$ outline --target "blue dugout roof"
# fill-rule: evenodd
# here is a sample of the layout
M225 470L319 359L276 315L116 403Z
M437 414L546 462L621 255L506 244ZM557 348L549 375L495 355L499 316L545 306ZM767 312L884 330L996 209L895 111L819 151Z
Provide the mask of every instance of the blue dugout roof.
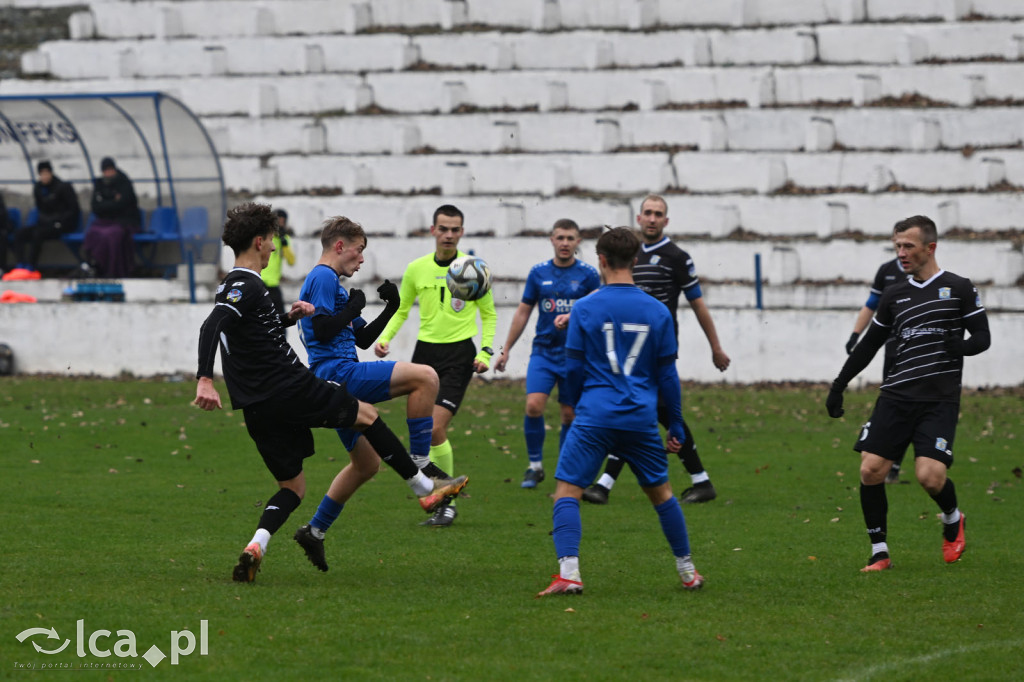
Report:
M56 175L87 196L99 172L100 159L109 156L132 180L142 208L173 207L180 219L188 208L203 206L209 219L206 238L211 242L219 241L221 225L226 209L224 181L216 149L198 117L178 100L161 92L22 95L0 95L0 185L8 206L32 207L32 186L37 178L36 168L39 161L50 160ZM202 249L201 262L219 262L219 250Z

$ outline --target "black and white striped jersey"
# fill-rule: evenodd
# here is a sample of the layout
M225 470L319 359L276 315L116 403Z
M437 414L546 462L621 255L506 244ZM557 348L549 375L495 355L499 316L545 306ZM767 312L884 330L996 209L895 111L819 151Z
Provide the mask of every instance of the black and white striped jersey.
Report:
M699 281L693 261L689 254L680 248L666 236L660 241L653 245L642 244L633 273L634 281L638 288L653 296L667 306L672 317L678 335L677 310L679 306L679 296L681 291L693 292L700 296Z
M951 356L944 350L943 337L948 331L963 337L965 320L973 316L986 314L980 296L970 280L942 270L927 281L920 282L910 278L886 287L873 320L874 324L890 329L896 343L894 365L881 384L880 393L896 399L916 401L959 401L964 358Z

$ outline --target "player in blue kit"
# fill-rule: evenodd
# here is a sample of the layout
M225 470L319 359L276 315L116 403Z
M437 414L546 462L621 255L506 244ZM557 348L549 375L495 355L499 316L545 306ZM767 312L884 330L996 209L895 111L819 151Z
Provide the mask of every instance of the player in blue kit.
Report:
M565 373L565 330L555 327L555 318L571 311L575 302L600 287L600 276L595 268L576 259L576 251L581 241L580 230L574 220L560 219L554 223L550 238L554 249L554 257L533 267L529 273L523 295L513 317L505 344L495 366L496 371L504 372L512 348L523 332L536 305L539 311L527 373L524 429L529 465L521 485L525 488L534 488L544 480L543 451L546 430L544 412L551 390L558 385L561 412L560 448L575 414L565 399L564 385Z
M360 317L366 298L360 289L346 290L339 278L353 276L364 260L363 254L367 241L362 226L345 217L334 217L326 222L321 233L322 254L318 263L308 275L300 291L300 299L314 305L315 313L299 322L301 338L307 350L310 368L318 377L344 385L349 392L372 404L408 394L407 418L410 457L424 474L451 488L449 495L454 495L465 486L464 476L453 480L429 460L430 439L433 426L432 412L439 385L437 373L427 365L391 361L359 362L356 346L366 349L372 345L398 308L400 302L398 288L387 280L377 289L385 304L385 310L370 323ZM296 531L294 538L302 546L311 562L322 571L328 570L323 545L323 536L343 509L345 502L359 486L373 477L379 466L377 455L367 440L354 430L338 429L339 436L351 455L351 462L335 478L310 522Z
M678 247L664 232L669 222L666 199L651 193L642 200L639 214L636 219L643 242L634 271L635 282L638 287L663 303L669 311L678 330L676 315L681 293L693 312L709 344L713 365L720 371L725 371L732 362L721 346L713 319L703 297L703 293L693 260L689 254ZM685 504L706 502L716 499L717 493L699 456L694 434L684 421L687 439L678 455L691 478L692 485L681 492L679 498ZM584 494L584 500L597 504L607 504L610 491L624 465L614 453L610 453L605 473ZM667 425L666 418L661 418L661 424Z
M699 590L704 580L693 565L685 521L679 501L673 495L668 476L668 459L664 448L677 452L685 438L682 415L680 382L676 368L677 344L672 316L664 305L634 285L633 268L641 244L633 230L621 226L604 233L596 243L603 288L576 303L570 319L566 347L567 364L566 397L575 406L576 416L561 452L555 476L557 481L553 514L553 536L560 571L538 597L562 593L581 593L583 589L579 565L579 547L582 534L580 500L585 488L598 473L606 453L614 450L628 463L659 516L662 530L672 549L684 589ZM658 428L659 396L669 413L668 439L663 446Z

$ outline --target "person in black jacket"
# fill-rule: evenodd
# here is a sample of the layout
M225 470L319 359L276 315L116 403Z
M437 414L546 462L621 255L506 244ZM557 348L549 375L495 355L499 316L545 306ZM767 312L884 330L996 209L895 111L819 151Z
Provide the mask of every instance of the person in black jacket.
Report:
M133 236L140 224L140 216L137 198L131 181L125 173L117 168L112 158L106 157L101 160L101 177L96 179L91 202L91 210L95 217L88 229L82 247L82 255L87 264L93 267L101 277L125 277L131 274L134 267Z
M47 240L58 239L63 235L76 231L80 222L80 206L73 187L56 176L49 161L40 161L37 167L38 179L34 187L35 204L38 211L38 218L35 224L23 227L15 233L14 248L18 264L16 268L3 276L4 280L40 279L38 264L43 242Z

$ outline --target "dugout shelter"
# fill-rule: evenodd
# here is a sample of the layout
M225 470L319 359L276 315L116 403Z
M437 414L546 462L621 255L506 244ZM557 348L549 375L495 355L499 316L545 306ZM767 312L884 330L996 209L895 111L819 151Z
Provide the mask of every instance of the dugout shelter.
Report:
M179 263L219 263L221 223L226 212L224 180L216 149L198 117L177 99L161 92L23 95L0 95L0 186L8 211L10 232L34 222L33 190L39 161L49 160L56 175L73 186L79 197L83 218L77 232L47 247L43 254L43 267L76 264L81 240L91 218L89 210L92 189L102 157L112 157L133 182L142 213L140 232L135 236L137 263L155 272L172 273Z

